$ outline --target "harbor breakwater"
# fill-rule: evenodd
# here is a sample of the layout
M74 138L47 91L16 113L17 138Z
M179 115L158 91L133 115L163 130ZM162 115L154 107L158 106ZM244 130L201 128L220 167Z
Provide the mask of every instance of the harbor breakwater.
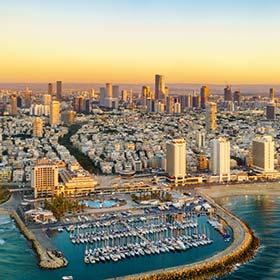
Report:
M44 269L55 269L67 266L68 262L67 261L63 256L59 256L57 253L52 250L48 250L41 245L38 241L33 233L29 230L16 212L17 211L10 211L1 209L0 213L10 215L10 216L15 222L17 226L26 239L31 242L32 246L32 247L37 255L39 260L39 266Z
M234 270L239 265L248 261L254 257L260 245L260 241L254 234L250 227L240 219L216 203L212 198L205 194L202 195L216 208L217 215L227 222L228 226L232 228L234 240L230 246L225 250L203 261L168 269L154 271L133 276L133 275L126 277L125 279L143 280L176 279L211 279L216 277L220 277Z

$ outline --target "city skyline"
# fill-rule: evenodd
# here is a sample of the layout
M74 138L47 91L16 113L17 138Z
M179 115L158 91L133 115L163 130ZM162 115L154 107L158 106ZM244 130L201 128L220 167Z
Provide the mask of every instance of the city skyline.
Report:
M60 79L66 82L103 82L109 80L115 83L148 83L155 73L161 73L168 77L167 83L236 84L280 84L279 72L280 68L278 51L280 42L276 35L279 22L280 3L276 1L226 1L180 1L140 1L70 1L52 1L44 2L34 1L22 2L16 0L1 3L1 32L2 36L0 82L45 82Z

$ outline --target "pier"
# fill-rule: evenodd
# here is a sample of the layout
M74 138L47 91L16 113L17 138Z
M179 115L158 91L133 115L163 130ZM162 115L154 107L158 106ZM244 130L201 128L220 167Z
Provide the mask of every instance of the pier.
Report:
M140 233L139 231L134 231L135 234L142 240L146 243L147 243L151 242L141 234ZM127 226L128 231L130 229L129 225L124 221L122 221L122 223L126 228Z

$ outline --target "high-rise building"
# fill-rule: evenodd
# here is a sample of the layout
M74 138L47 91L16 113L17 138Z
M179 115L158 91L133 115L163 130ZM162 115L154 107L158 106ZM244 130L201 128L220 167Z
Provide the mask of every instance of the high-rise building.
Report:
M260 137L253 140L252 146L253 166L254 169L263 173L274 172L274 142L272 138L272 136L266 135L267 136Z
M176 114L180 114L181 112L181 105L177 100L174 104L174 113Z
M112 88L112 97L116 99L119 99L120 91L119 86L117 85L113 85Z
M32 99L32 91L28 89L28 86L25 90L24 95L24 104L25 108L29 108L31 107Z
M186 176L186 141L183 139L175 139L166 144L166 153L167 167L168 179L173 182L176 186L179 185L184 185Z
M11 115L14 116L16 116L18 112L17 103L17 99L16 95L13 94L10 98L11 111Z
M100 89L100 93L99 102L100 106L105 106L106 104L106 89L105 87L101 87Z
M196 144L198 149L204 148L206 145L206 141L205 132L200 131L196 133Z
M66 124L70 125L74 123L75 121L76 116L76 112L72 110L70 110L66 112L66 115L65 120Z
M128 100L128 94L127 90L122 90L121 93L121 100L125 102L129 101Z
M58 125L60 122L60 102L56 100L53 100L51 104L50 113L50 124L53 125Z
M271 102L274 102L275 98L275 89L274 88L270 88L269 93L269 97Z
M62 81L57 81L56 84L56 96L57 100L61 101L62 99Z
M21 96L17 96L17 106L18 108L22 108L23 106L22 97Z
M84 112L85 110L85 101L83 96L77 96L74 98L73 107L74 105L74 110L79 113Z
M106 83L106 97L108 98L112 98L113 96L112 84L110 83Z
M35 198L42 197L46 197L53 196L55 192L55 190L58 186L58 166L55 164L53 164L46 159L40 159L42 160L38 160L32 170L31 179L31 186L34 190L34 196Z
M230 180L230 142L224 138L222 137L221 137L217 139L213 139L211 142L211 170L214 175L218 175L220 181L221 181L225 180L223 179Z
M84 103L84 109L86 114L90 114L92 110L92 103L91 99L87 98Z
M239 104L241 100L241 95L240 91L234 91L233 97L233 101L238 103Z
M163 102L159 100L157 102L156 100L154 106L154 111L157 113L164 113L165 111L165 106Z
M52 95L48 94L44 94L43 97L43 105L48 106L50 106L52 99Z
M192 106L193 108L197 108L197 109L201 107L201 103L200 96L196 93L194 93L192 97Z
M165 79L163 75L156 74L155 77L155 98L156 100L163 99L164 99L165 95Z
M206 86L202 86L200 92L200 98L201 104L201 108L204 109L206 108L206 104L208 103L209 97L209 88Z
M232 95L231 85L230 87L228 84L224 90L224 101L231 101L233 100Z
M186 94L186 106L189 110L190 109L193 107L192 101L192 97L189 93L187 96Z
M272 104L268 104L266 107L266 116L267 120L275 120L276 112L276 108L275 103L270 103Z
M53 94L53 84L52 83L48 83L48 95L52 96Z
M39 138L43 137L43 121L40 117L36 117L33 122L33 136L35 137L39 137Z
M166 109L167 113L172 114L174 111L174 105L175 101L173 96L168 96L166 100Z
M206 128L209 130L216 130L217 126L217 104L213 102L209 102L207 105L206 110Z
M141 98L144 99L152 99L152 94L150 86L145 85L145 86L142 87L142 91L141 96L142 94Z

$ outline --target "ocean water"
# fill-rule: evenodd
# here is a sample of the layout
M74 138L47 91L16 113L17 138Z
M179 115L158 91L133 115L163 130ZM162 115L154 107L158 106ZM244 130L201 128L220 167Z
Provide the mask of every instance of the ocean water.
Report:
M237 270L223 279L235 280L237 279L248 280L252 279L257 280L276 280L280 279L280 197L260 196L244 196L240 197L237 197L221 199L220 202L227 208L247 222L261 240L261 246L255 258L247 264L243 265Z
M53 238L53 242L60 250L64 251L66 256L70 262L68 267L59 270L51 271L40 270L37 265L37 259L29 245L25 239L19 232L9 217L5 216L0 216L0 279L15 280L28 280L32 279L49 280L61 279L62 275L73 275L75 280L80 279L94 279L94 280L118 277L123 275L189 263L206 258L218 251L223 249L229 244L225 244L220 235L215 232L211 232L211 236L215 241L211 246L190 250L183 253L174 253L128 259L115 263L109 263L94 265L85 265L82 260L83 250L82 246L73 246L68 240L66 233L56 234ZM258 196L242 196L240 197L226 198L219 200L223 205L240 217L249 224L261 241L261 247L254 259L223 278L231 280L239 279L246 280L265 280L280 279L280 197Z
M29 280L33 279L48 280L53 280L60 279L64 275L73 275L75 280L92 279L96 280L103 279L113 278L136 273L181 265L204 259L226 248L229 244L224 241L221 235L216 232L206 221L206 217L200 217L200 224L208 227L208 231L210 231L211 237L214 241L211 245L190 249L184 252L168 253L157 255L144 256L127 259L114 263L112 262L86 265L83 261L83 256L85 245L72 245L68 237L68 233L64 232L55 234L52 238L52 241L59 250L63 251L66 257L69 261L69 265L65 268L51 271L41 270L37 265L37 259L28 243L16 227L13 221L8 216L0 216L0 279L11 280Z

